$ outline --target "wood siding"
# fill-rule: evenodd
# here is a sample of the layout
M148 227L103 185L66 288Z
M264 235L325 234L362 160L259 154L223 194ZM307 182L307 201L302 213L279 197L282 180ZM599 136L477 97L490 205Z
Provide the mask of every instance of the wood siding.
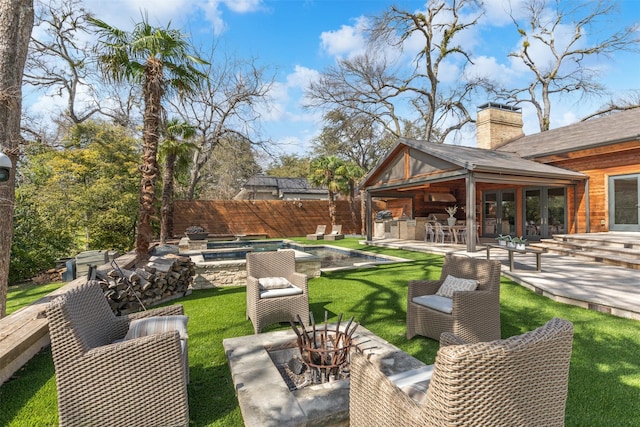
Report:
M591 155L585 155L584 157L552 162L552 165L559 167L581 172L589 176L590 232L600 232L609 230L609 213L608 180L610 176L640 173L640 148L631 150L604 154L600 151L593 151ZM578 217L577 230L575 230L573 218L569 217L569 231L574 232L587 232L586 215L586 205L587 199L584 186L580 185L576 189L578 208ZM567 193L568 209L569 213L573 212L574 196L573 188Z

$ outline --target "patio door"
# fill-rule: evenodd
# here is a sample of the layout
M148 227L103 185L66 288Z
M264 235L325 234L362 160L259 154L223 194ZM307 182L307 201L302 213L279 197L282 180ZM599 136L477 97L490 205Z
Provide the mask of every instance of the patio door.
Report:
M640 231L640 225L639 221L640 215L640 187L639 182L640 178L640 174L609 177L609 229L613 231Z
M491 191L483 193L483 236L488 237L494 237L500 234L506 235L507 234L515 235L515 225L516 199L514 190L504 190L502 191Z
M561 187L556 188L540 187L524 189L524 229L525 237L530 240L537 240L550 237L554 234L559 233L566 233L566 195L565 188Z

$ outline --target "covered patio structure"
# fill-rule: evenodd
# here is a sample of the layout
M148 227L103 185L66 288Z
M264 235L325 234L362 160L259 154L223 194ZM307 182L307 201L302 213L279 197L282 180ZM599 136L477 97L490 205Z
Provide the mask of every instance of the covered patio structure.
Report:
M443 213L446 207L456 205L460 207L457 219L465 222L465 239L467 251L475 251L477 233L484 237L491 237L499 234L530 235L535 231L528 231L525 198L529 196L523 191L529 188L555 189L563 198L562 213L562 233L576 232L577 210L581 198L588 197L588 176L582 173L527 160L509 152L445 144L437 144L401 137L397 143L380 161L363 180L360 188L366 192L366 237L370 242L373 238L373 218L372 203L374 199L385 200L395 218L405 218L411 220L433 216L435 212ZM551 233L551 224L544 224L544 233ZM425 234L416 233L416 239Z

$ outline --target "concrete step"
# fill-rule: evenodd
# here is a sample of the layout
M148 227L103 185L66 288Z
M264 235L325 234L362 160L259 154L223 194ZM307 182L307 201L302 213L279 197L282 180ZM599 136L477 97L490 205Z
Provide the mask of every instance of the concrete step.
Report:
M613 265L633 269L640 269L640 245L623 242L608 241L584 239L567 239L563 237L555 236L553 239L542 239L540 242L532 243L531 246L546 250L546 251L587 261L598 262L609 265Z

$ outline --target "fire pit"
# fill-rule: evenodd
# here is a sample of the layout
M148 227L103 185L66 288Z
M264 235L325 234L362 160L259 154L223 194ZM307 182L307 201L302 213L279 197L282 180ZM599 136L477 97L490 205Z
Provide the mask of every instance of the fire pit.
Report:
M306 426L313 425L336 426L348 426L349 388L349 377L331 379L335 371L329 372L329 382L290 387L276 365L289 364L292 358L303 358L298 342L299 336L291 329L227 339L223 341L245 426ZM327 331L351 332L350 352L362 351L386 376L404 372L426 365L364 328L353 323L347 329L347 321L344 326L335 324L327 324ZM316 326L316 332L324 333L324 324L320 327ZM313 334L313 326L306 328L308 334ZM325 373L329 368L323 368Z
M348 378L349 353L352 347L352 337L359 324L353 324L353 316L342 331L340 327L343 315L340 313L337 324L330 327L327 322L327 312L325 311L324 327L317 328L313 313L310 313L311 319L311 331L307 330L298 315L298 320L302 329L302 333L292 321L291 326L297 337L297 345L304 363L309 369L309 382L314 384Z

